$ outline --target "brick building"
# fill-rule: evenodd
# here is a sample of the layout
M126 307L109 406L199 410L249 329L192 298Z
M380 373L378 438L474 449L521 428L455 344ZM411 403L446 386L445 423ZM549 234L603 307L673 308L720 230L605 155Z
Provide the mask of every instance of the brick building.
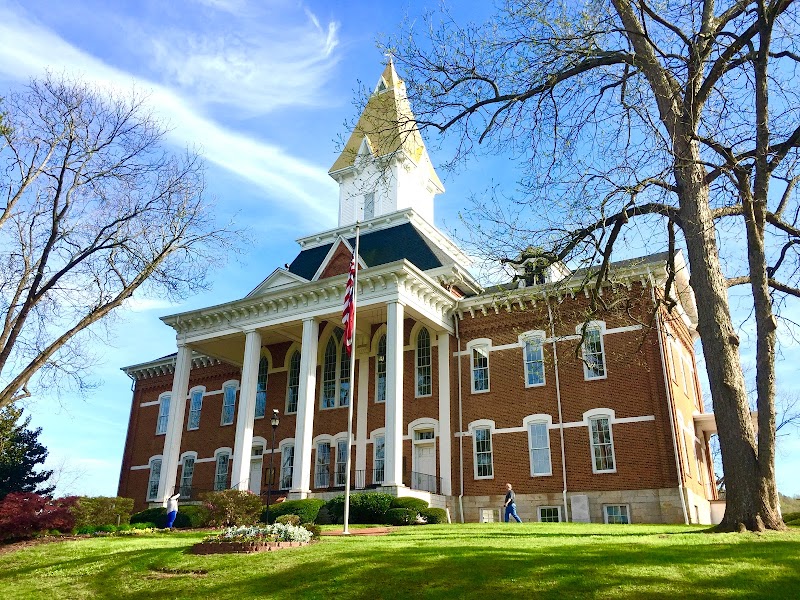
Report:
M136 499L137 508L162 501L177 489L189 501L205 490L236 488L274 497L328 497L342 492L346 478L348 389L353 386L352 487L420 497L449 510L454 520L497 520L507 481L513 484L522 519L606 522L713 522L721 516L707 442L716 429L713 414L703 414L693 349L696 321L694 299L680 253L672 314L653 307L664 292L666 253L613 263L606 295L625 298L625 308L586 321L585 273L554 264L538 272L533 258L519 266L519 281L485 290L469 273L467 255L433 225L433 196L444 191L415 125L402 82L390 63L330 175L340 184L339 227L298 240L300 252L288 268L278 268L242 300L162 318L177 334L177 354L124 368L135 384L118 494ZM341 308L358 219L361 228L354 373L342 345ZM275 410L280 424L270 425Z

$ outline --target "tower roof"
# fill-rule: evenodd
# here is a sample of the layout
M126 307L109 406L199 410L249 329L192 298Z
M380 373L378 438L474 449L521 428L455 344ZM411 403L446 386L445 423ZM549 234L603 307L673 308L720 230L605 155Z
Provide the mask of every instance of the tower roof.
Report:
M428 158L426 149L408 100L404 82L398 75L390 58L381 76L342 152L329 170L329 175L354 165L362 145L366 145L374 157L381 157L389 155L401 150L419 166L423 160L429 165L429 179L443 191L444 187Z

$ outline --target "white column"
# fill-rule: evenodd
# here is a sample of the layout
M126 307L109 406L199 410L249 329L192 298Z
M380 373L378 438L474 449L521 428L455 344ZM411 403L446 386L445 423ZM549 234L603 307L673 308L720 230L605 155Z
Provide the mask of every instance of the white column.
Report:
M239 395L239 404L237 416L231 480L231 488L244 491L249 490L250 465L257 386L257 381L261 348L261 335L256 331L248 331L246 335Z
M356 428L356 443L355 470L362 473L364 478L366 478L367 435L368 391L369 357L363 357L358 360L358 374ZM366 484L366 479L363 479L360 483Z
M439 470L441 481L441 493L445 495L452 495L451 476L451 447L452 437L451 433L450 386L450 336L447 332L438 333L438 375L439 409Z
M387 306L387 356L385 424L386 437L385 442L385 486L402 486L403 410L403 341L404 307L398 302L390 302Z
M180 451L188 389L192 350L187 345L178 345L169 410L167 429L164 441L164 445L158 492L158 497L165 506L167 498L174 494Z
M313 431L313 422L316 405L316 374L319 325L314 318L303 319L301 347L300 374L298 394L298 405L296 417L295 444L292 487L291 492L293 498L305 498L310 491L311 458Z

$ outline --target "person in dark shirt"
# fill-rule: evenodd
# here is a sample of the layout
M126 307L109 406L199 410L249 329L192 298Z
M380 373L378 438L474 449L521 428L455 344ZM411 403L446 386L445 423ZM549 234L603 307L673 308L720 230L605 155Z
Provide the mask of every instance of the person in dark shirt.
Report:
M506 483L507 491L504 504L505 510L505 522L509 522L510 516L513 516L518 523L522 522L520 518L517 514L515 500L515 494L510 483Z

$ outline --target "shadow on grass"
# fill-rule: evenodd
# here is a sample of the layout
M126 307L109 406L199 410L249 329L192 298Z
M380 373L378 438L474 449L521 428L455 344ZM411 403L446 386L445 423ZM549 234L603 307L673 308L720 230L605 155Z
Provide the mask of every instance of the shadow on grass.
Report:
M200 538L183 537L155 549L144 544L110 544L84 548L81 557L63 550L17 567L6 562L0 581L25 580L16 597L109 597L134 600L157 597L180 598L434 598L482 598L532 596L538 598L640 598L644 597L765 598L800 598L800 536L692 536L682 539L665 531L624 535L572 531L572 535L516 530L468 528L407 529L383 538L330 538L307 547L254 555L194 556L184 552ZM56 569L55 580L47 583L40 575L49 568ZM697 533L703 530L686 530L677 533ZM170 577L158 578L167 570ZM192 575L203 570L202 578Z

